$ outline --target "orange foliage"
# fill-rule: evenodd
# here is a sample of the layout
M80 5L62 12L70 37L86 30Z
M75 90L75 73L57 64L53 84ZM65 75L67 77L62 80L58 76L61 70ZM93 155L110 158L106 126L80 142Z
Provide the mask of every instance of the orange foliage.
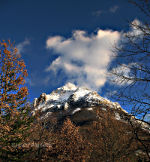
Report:
M4 159L7 161L13 161L20 155L16 155L17 151L17 145L25 138L25 134L24 133L27 128L29 124L28 107L24 106L28 93L28 89L24 86L25 80L26 75L27 77L27 71L25 67L24 61L20 58L15 47L9 42L11 41L4 41L0 42L0 160Z
M54 142L54 146L53 149L54 153L58 155L57 157L59 162L59 160L63 162L67 161L70 162L80 161L84 161L88 159L89 159L91 151L91 146L87 140L86 142L80 134L79 131L79 127L77 127L69 120L71 119L68 119L65 121L60 133L56 134L56 141Z
M0 90L1 88L0 95L0 115L7 115L9 111L8 110L8 104L10 109L18 106L18 103L24 103L26 97L28 93L27 91L28 91L26 87L21 87L21 85L23 86L25 82L25 78L27 75L27 70L24 68L26 67L23 60L20 60L22 59L18 57L17 49L9 42L11 41L4 41L0 42L1 55L0 60L0 68L1 66L0 75Z
M135 152L138 148L137 142L134 138L132 131L132 129L129 124L115 119L115 112L109 108L106 108L106 111L105 111L98 109L97 112L97 116L98 120L94 122L93 123L92 127L90 127L89 132L89 136L91 139L93 146L93 150L92 154L91 159L95 161L98 159L103 162L104 161L127 162L134 161L135 159Z

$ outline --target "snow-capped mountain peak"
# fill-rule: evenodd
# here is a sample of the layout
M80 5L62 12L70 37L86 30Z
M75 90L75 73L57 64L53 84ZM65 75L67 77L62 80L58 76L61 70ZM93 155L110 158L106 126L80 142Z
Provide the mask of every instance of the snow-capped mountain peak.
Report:
M74 114L80 110L84 110L91 111L93 107L98 106L104 107L108 106L108 107L116 109L120 109L126 113L128 113L126 111L122 109L120 105L118 103L112 102L102 97L95 91L89 89L85 87L78 87L75 85L71 83L68 83L63 86L59 88L58 88L49 94L42 93L39 98L35 98L33 106L34 108L33 113L34 113L38 110L42 111L47 117L47 114L52 114L52 112L57 112L59 111L60 113L64 112L68 114Z
M39 98L35 98L34 103L34 109L35 111L40 109L42 111L56 111L61 109L68 110L68 108L72 109L78 107L76 106L80 106L82 108L88 106L86 107L97 105L101 102L105 100L107 100L99 96L97 92L84 87L78 87L71 83L67 83L67 84L59 88L58 88L51 93L49 94L42 93Z
M59 88L58 88L49 94L43 93L41 94L39 98L35 98L34 100L33 107L33 113L34 115L37 110L39 110L43 113L42 118L48 117L52 115L55 111L57 115L62 118L64 117L77 115L76 114L78 113L83 115L81 118L82 120L85 115L86 120L91 120L91 116L93 118L94 111L93 111L95 107L99 107L101 110L106 111L106 108L110 107L109 108L114 110L116 120L122 120L126 121L125 117L132 118L130 119L136 123L141 121L136 119L135 117L129 114L123 109L121 107L118 102L112 102L100 96L97 92L84 87L78 87L75 85L71 83L67 83L67 84ZM145 122L142 122L143 126L143 129L148 129L149 131L149 126L147 126ZM86 115L88 112L88 116ZM84 116L83 113L83 111L84 112Z

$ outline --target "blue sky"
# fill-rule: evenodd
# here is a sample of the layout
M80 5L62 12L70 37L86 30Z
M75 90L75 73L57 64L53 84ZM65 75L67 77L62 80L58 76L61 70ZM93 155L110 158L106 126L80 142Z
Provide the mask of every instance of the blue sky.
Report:
M29 76L27 79L27 85L29 88L30 95L29 97L30 101L39 96L42 92L49 93L53 90L63 85L68 81L73 82L78 85L86 86L97 90L103 96L105 96L105 89L108 88L107 79L104 74L107 72L107 67L112 61L111 45L119 42L122 32L127 32L133 29L129 29L128 21L143 20L144 18L136 7L124 0L67 0L0 0L0 13L1 17L0 34L0 38L5 40L10 39L15 42L27 66Z

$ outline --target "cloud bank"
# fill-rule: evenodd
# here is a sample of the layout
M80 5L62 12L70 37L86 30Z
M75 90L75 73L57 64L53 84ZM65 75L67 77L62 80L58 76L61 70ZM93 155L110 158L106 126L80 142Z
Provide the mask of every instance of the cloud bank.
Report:
M107 80L107 76L106 75L107 71L107 67L112 60L112 54L113 56L112 47L119 42L121 35L119 32L110 30L103 30L99 29L96 34L94 34L88 35L85 31L77 30L73 32L71 37L69 38L65 38L61 36L57 36L49 37L46 42L47 48L50 50L52 50L54 55L58 56L55 60L54 59L46 69L47 72L51 72L53 71L57 76L59 72L59 70L62 70L67 77L66 83L67 82L69 81L75 83L80 86L86 86L93 89L99 89L104 85Z

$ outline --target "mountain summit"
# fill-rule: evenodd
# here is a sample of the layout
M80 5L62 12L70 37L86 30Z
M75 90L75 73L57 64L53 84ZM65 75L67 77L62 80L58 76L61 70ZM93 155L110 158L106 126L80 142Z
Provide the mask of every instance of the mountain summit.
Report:
M42 113L42 118L52 117L53 115L57 116L57 119L60 120L65 119L63 118L69 117L73 120L75 118L79 120L74 121L79 124L84 122L96 120L96 115L94 111L96 108L101 109L102 113L108 108L109 108L114 112L116 120L121 120L127 122L129 119L137 123L140 123L143 128L149 130L149 126L144 122L137 119L124 110L117 102L112 102L102 97L95 91L89 89L85 87L78 87L72 83L68 83L63 86L51 92L50 94L42 93L39 98L35 98L34 100L33 107L33 115L36 111L40 110Z
M114 102L112 102L102 97L96 92L84 87L78 87L71 83L67 83L67 84L59 88L58 88L51 93L49 94L42 93L39 98L35 98L34 101L34 111L39 110L40 110L43 112L50 114L50 112L54 112L62 110L62 111L66 111L69 113L73 114L78 111L82 109L92 110L92 107L99 106L99 105L108 106L115 109L121 109L125 112L118 103Z

